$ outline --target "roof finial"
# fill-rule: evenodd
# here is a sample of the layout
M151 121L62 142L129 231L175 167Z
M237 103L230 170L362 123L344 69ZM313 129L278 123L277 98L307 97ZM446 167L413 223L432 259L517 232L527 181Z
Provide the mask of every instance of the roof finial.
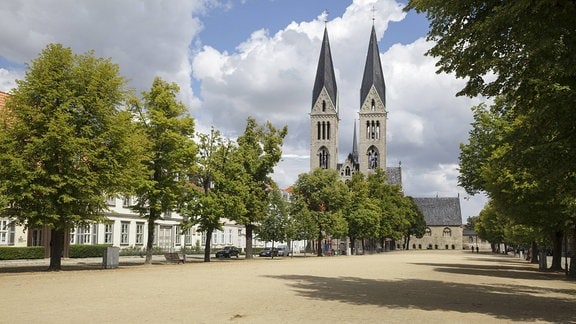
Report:
M374 26L375 18L375 14L376 10L375 5L372 5L372 7L371 12L372 10L372 16L373 24Z
M324 19L325 25L327 24L328 18L329 13L327 9L325 9L322 13L322 15L321 15Z

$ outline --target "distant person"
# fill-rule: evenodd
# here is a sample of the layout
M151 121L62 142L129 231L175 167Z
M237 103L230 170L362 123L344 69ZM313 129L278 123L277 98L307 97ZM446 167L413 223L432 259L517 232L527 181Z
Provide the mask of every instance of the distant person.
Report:
M476 246L476 253L479 253L479 248L480 247Z

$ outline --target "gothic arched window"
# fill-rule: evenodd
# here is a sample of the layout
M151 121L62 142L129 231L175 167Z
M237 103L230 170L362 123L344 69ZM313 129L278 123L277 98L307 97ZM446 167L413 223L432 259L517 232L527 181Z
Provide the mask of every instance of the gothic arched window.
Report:
M375 109L375 101L373 98L371 101L371 110L374 111Z
M318 154L319 158L319 167L323 169L327 169L329 164L329 157L328 150L324 147L320 149Z
M367 154L368 156L368 169L375 169L378 167L379 163L379 158L377 149L373 147L371 147L368 152Z
M430 227L426 227L425 232L424 236L425 235L426 236L430 236L432 235L431 230L431 228Z
M325 123L327 124L327 129L326 134L327 132L326 136L327 134L326 139L330 140L328 139L330 139L330 134L331 130L330 127L330 122Z
M317 122L317 139L320 140L321 138L321 123L319 122Z
M451 229L447 227L445 227L443 231L443 236L449 236L447 237L451 236Z
M322 102L322 112L325 112L326 110L326 102L324 99Z
M351 171L349 166L346 166L345 170L345 174L346 176L350 176L351 175Z

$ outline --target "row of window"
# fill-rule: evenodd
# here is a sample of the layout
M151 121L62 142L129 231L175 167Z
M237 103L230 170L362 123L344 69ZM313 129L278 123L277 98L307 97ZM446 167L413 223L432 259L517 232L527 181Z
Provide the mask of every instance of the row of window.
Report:
M158 225L154 244L158 244L157 240L165 240L171 243L174 232L174 244L181 245L183 236L185 245L193 245L192 239L193 233L191 229L186 230L182 235L181 226L164 226ZM98 241L98 225L94 224L76 228L70 232L70 244L96 244ZM228 229L224 231L217 230L212 233L212 244L233 244L233 229ZM132 223L127 221L122 221L120 225L120 245L130 245L130 236ZM145 222L137 222L135 225L135 239L134 243L137 245L144 245ZM104 244L114 244L114 228L113 224L104 224ZM204 244L206 240L205 234L202 234L202 243ZM241 236L242 229L238 229L238 236ZM38 243L42 238L38 238Z
M443 235L441 236L447 237L451 237L452 232L450 228L449 227L445 227L443 230ZM430 227L426 227L424 236L432 236L431 228Z

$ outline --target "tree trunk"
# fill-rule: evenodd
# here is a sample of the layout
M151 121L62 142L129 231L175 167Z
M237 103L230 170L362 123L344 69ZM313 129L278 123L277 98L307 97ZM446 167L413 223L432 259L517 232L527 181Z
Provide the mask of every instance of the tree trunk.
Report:
M409 248L410 239L410 235L407 235L405 238L405 243L404 243L406 251L407 250L409 250L410 246Z
M536 242L534 240L531 245L530 251L531 263L534 264L538 264L538 247Z
M564 235L564 231L556 231L554 232L553 241L553 251L552 264L550 270L555 271L562 271L562 240Z
M565 247L566 251L566 257L570 257L570 262L569 267L566 273L567 277L571 280L576 280L576 250L575 252L576 246L576 225L574 225L572 236L572 242ZM570 253L567 252L570 251Z
M356 255L355 240L355 238L354 237L350 237L350 243L351 245L350 254L355 255Z
M51 229L50 253L50 263L48 271L61 271L61 262L64 245L65 230L61 229Z
M211 240L213 232L213 230L211 229L206 231L206 241L204 251L204 262L210 262L211 248Z
M317 256L321 257L322 255L323 257L322 248L323 237L321 229L318 234L317 243Z
M146 255L145 264L151 264L152 262L152 257L154 238L156 214L156 212L152 210L150 210L150 214L148 218L148 222L147 231L148 232L146 248Z
M245 226L246 230L246 254L245 258L248 259L253 259L253 248L252 244L253 234L254 225L250 224L249 224Z

